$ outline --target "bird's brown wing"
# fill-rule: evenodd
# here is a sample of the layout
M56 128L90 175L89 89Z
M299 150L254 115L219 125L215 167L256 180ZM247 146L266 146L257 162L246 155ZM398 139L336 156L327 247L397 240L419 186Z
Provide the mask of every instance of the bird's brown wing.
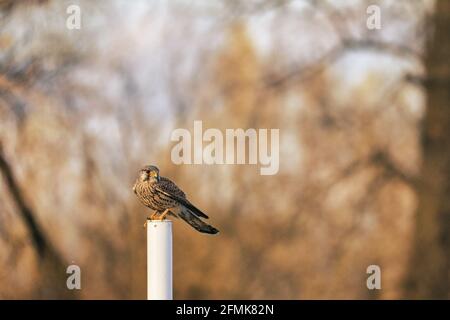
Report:
M160 181L158 183L158 187L161 187L162 190L174 195L185 199L186 198L186 194L180 189L178 187L174 182L169 179L164 177L160 177Z
M167 197L175 201L189 209L194 214L198 216L203 218L208 219L208 216L201 211L188 201L184 192L176 186L176 184L169 179L162 177L161 178L156 187L156 191L161 193Z

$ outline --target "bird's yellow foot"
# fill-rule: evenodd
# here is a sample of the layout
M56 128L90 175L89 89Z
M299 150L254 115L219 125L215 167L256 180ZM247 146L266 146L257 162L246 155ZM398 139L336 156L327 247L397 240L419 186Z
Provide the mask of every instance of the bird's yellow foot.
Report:
M169 210L170 209L166 209L161 215L159 218L160 221L163 221L164 220L166 215L168 214Z
M151 220L155 220L158 215L158 213L156 210L151 216L146 219Z

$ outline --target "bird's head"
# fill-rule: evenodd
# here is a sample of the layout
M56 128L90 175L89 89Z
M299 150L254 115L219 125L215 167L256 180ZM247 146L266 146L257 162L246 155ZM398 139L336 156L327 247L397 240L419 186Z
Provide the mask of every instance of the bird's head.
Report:
M156 166L148 165L150 166L146 166L141 169L139 174L139 178L142 182L146 181L155 182L160 180L159 171L159 170Z

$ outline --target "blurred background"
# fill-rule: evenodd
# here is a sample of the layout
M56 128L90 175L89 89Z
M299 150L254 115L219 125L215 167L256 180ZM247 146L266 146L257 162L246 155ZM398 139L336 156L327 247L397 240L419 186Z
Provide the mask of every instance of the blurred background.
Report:
M146 233L142 226L150 211L140 204L131 189L140 167L149 163L159 166L162 175L174 179L196 205L211 216L211 223L222 231L215 238L198 233L180 220L174 221L174 298L181 299L344 299L449 298L450 136L450 72L449 59L450 1L361 1L268 0L196 1L109 1L0 0L0 298L21 299L146 299ZM280 128L280 171L274 176L261 176L255 165L176 165L172 163L170 134L176 128L192 129L194 120L203 120L203 128ZM81 290L68 291L66 268L73 263L81 267ZM368 290L366 268L373 264L381 267L382 290ZM81 8L81 29L67 29L67 7L73 3ZM368 27L370 4L380 9L381 29Z

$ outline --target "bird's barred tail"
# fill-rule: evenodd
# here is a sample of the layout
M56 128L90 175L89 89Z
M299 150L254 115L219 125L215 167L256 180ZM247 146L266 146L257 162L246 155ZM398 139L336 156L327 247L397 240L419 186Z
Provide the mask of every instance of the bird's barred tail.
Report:
M177 212L179 217L181 218L198 231L203 233L212 234L216 234L220 231L218 230L212 226L204 222L194 214L188 209L187 208L183 208L178 212Z

